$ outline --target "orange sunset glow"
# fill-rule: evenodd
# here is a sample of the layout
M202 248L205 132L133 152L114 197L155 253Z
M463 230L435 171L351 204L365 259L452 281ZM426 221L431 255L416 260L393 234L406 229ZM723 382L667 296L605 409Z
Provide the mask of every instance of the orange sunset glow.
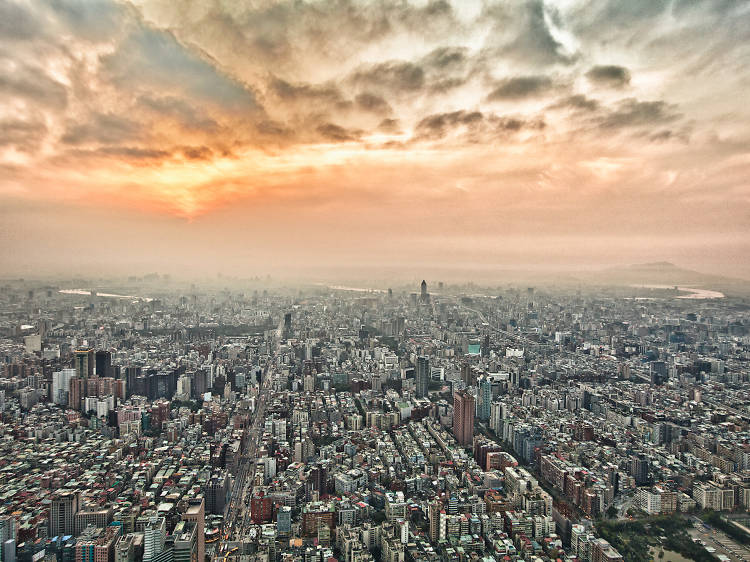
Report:
M413 266L582 268L665 260L733 276L750 276L750 3L712 0L537 0L519 1L469 0L289 0L221 1L0 0L0 254L7 274L66 271L123 272L132 268L249 274L316 267Z

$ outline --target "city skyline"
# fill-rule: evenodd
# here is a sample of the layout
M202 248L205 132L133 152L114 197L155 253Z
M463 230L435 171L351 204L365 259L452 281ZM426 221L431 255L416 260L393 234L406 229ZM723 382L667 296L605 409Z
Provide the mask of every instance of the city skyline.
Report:
M750 501L750 411L747 297L706 290L669 287L481 287L424 280L399 289L371 291L321 284L301 288L259 278L232 286L208 282L180 283L152 275L128 279L129 297L103 291L59 290L43 280L7 280L0 285L0 495L2 562L65 562L72 559L118 562L438 562L461 559L503 562L639 562L650 559L742 562L750 556L745 529Z
M661 260L715 274L749 279L750 219L748 109L743 98L749 84L750 5L736 2L541 2L399 2L289 2L261 1L245 4L211 2L15 1L0 3L0 257L7 275L152 271L186 274L256 274L354 268L590 269Z

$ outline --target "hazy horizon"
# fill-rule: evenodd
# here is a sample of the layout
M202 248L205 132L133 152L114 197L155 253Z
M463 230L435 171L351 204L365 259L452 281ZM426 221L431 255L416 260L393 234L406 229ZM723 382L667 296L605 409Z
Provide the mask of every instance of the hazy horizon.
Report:
M392 290L400 292L418 292L420 282L426 279L429 292L440 294L443 285L454 289L462 287L521 289L534 286L545 290L554 288L567 289L607 288L620 289L691 287L724 291L733 296L743 297L750 296L750 283L747 279L682 268L667 261L642 264L618 264L600 267L582 267L552 268L542 267L516 268L503 266L491 267L476 265L449 267L419 266L401 267L325 267L305 269L283 269L249 272L245 274L216 272L212 273L169 271L164 269L111 271L47 272L34 271L24 275L0 274L0 283L12 284L21 281L30 286L63 289L110 291L117 293L118 288L132 287L150 291L172 290L184 286L218 289L246 290L252 288L313 288L317 286L348 290Z
M0 5L0 276L141 275L152 270L182 276L308 275L312 272L364 271L411 272L441 270L458 272L516 270L567 272L666 261L705 273L750 279L750 107L745 101L750 79L750 4L720 1L423 1L256 1L238 4L206 1L11 0Z

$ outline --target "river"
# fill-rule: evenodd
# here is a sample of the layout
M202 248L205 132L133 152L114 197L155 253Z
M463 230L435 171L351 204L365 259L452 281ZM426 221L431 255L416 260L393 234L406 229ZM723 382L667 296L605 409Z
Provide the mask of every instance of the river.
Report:
M724 294L718 291L711 290L692 287L687 287L670 285L652 284L646 284L642 285L631 285L632 287L639 288L662 289L676 289L687 294L678 296L675 298L682 299L690 299L699 300L725 298Z
M96 297L113 298L119 299L140 300L147 302L151 302L153 299L148 297L144 297L100 292L96 291ZM83 289L63 289L58 292L64 294L90 296L91 294L91 290Z

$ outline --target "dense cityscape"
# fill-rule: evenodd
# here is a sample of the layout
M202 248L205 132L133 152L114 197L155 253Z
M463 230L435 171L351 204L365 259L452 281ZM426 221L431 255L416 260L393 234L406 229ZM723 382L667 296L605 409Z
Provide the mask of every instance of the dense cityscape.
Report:
M0 0L0 562L750 562L750 0Z
M748 300L716 292L664 287L485 287L434 282L380 289L318 285L288 288L258 279L229 287L182 284L153 274L99 290L19 280L0 283L0 561L5 562L190 562L534 561L703 560L750 560L746 537L750 520L750 325Z

